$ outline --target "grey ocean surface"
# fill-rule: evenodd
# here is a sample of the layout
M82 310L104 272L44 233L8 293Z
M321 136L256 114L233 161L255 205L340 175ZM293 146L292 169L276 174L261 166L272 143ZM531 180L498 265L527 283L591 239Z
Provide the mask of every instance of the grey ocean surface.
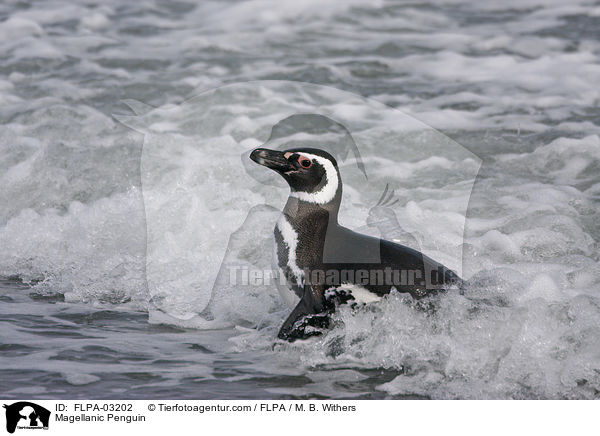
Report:
M591 399L600 397L600 86L600 2L580 0L430 1L423 2L303 0L283 5L269 0L179 2L139 1L6 1L0 4L0 288L0 398L104 399L329 398ZM261 139L237 137L241 127L262 132L280 119L240 116L247 108L227 98L206 109L207 118L238 120L213 135L223 149L185 143L186 119L152 124L156 131L173 133L169 140L185 142L181 160L205 163L185 176L196 195L207 200L187 209L147 190L147 178L178 193L167 164L147 174L140 169L144 136L113 118L134 115L121 100L132 99L157 107L175 107L199 92L231 84L265 80L287 80L329 86L384 103L443 133L483 160L469 204L464 236L448 230L460 222L455 174L473 161L452 161L441 149L431 156L393 156L398 143L381 141L364 149L363 156L372 183L392 180L399 202L394 212L403 226L428 241L440 239L438 248L461 247L464 275L471 283L464 295L450 293L426 306L397 293L363 310L341 309L329 334L307 343L274 345L277 330L289 311L272 285L261 292L222 291L215 297L212 318L204 324L197 319L211 295L194 293L187 283L203 283L202 264L168 269L187 284L154 293L146 280L164 260L160 251L147 263L148 224L168 235L173 246L222 245L214 229L244 217L254 204L282 205L286 188L262 185L243 175L223 170ZM354 227L368 231L367 216L382 190L360 191L361 182L347 165L341 169L349 172L341 217ZM252 245L255 234L240 232L238 248L228 252L242 262L252 262L271 253ZM154 201L175 211L152 223L147 207ZM286 94L270 94L268 87L258 89L275 103ZM171 142L156 149L177 158ZM352 116L351 107L338 107Z

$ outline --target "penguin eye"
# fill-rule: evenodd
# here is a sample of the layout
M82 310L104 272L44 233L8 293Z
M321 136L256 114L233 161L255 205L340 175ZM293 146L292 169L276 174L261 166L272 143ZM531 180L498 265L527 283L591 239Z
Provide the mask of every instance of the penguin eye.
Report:
M311 167L312 163L312 162L310 159L303 156L299 156L298 161L303 168L307 168Z

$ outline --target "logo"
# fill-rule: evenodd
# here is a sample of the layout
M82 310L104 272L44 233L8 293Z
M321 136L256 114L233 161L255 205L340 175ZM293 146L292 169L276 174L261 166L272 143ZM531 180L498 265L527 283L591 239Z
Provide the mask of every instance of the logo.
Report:
M123 101L136 115L113 115L117 120L143 134L140 171L147 232L144 274L153 307L170 317L182 320L229 321L251 315L240 308L258 305L275 309L281 302L276 290L290 306L308 283L304 262L287 258L271 255L276 247L275 239L295 238L292 227L275 236L273 231L290 188L282 175L250 158L259 146L289 163L283 152L289 149L318 149L329 154L340 167L346 198L342 203L355 212L349 223L352 231L375 238L363 238L361 250L341 249L335 231L318 235L324 248L317 250L326 265L348 265L348 270L310 270L310 281L329 287L343 283L344 272L360 274L350 282L366 287L414 289L415 294L442 288L452 273L425 269L425 262L417 262L421 253L439 262L460 277L462 272L463 239L470 194L482 160L443 134L391 107L342 90L300 82L269 80L232 84L199 93L175 106L170 104L154 108L134 100ZM321 170L294 179L299 199L315 193L315 202L335 200L337 172L320 164ZM416 262L424 266L417 271L409 265L401 270L357 269L351 265L382 265L380 239L416 252ZM441 198L452 195L451 209L440 211L433 193ZM201 215L204 225L196 225L195 217ZM444 186L452 186L451 195Z
M22 429L48 429L51 412L43 407L31 402L24 402L24 401L2 406L6 409L6 428L9 433L14 433L17 428Z

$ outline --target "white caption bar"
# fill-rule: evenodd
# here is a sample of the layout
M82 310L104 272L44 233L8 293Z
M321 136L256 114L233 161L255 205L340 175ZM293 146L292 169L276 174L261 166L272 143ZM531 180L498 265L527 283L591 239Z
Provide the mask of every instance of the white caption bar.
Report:
M462 435L551 434L584 434L595 428L593 420L598 414L600 403L589 401L342 401L325 401L309 400L303 401L189 400L171 401L161 400L147 401L135 400L95 401L89 400L63 401L24 399L20 400L0 400L4 406L1 433L21 436L34 435L106 435L110 432L116 435L162 435L211 434L216 430L220 434L300 435L325 434L370 434L374 431L383 431L401 434L450 434L458 432Z

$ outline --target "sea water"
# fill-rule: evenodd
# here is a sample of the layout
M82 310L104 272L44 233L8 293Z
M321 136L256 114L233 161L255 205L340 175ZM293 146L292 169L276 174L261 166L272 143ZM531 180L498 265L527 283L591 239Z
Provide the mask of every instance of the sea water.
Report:
M592 1L494 1L354 2L304 0L283 6L267 0L239 2L70 2L60 0L47 2L5 2L0 5L0 258L0 395L8 398L597 398L600 388L600 267L599 260L600 140L600 5ZM328 334L303 343L276 343L276 333L289 311L273 283L251 288L213 280L223 262L269 267L271 253L259 238L270 230L287 194L286 187L243 166L244 153L268 139L272 125L302 109L343 117L354 135L370 181L366 184L352 157L341 164L345 192L340 219L345 225L374 235L383 230L367 224L385 184L390 182L399 201L394 207L395 218L428 253L459 270L470 286L423 304L397 293L364 308L341 307ZM394 108L404 122L382 128L365 108Z

